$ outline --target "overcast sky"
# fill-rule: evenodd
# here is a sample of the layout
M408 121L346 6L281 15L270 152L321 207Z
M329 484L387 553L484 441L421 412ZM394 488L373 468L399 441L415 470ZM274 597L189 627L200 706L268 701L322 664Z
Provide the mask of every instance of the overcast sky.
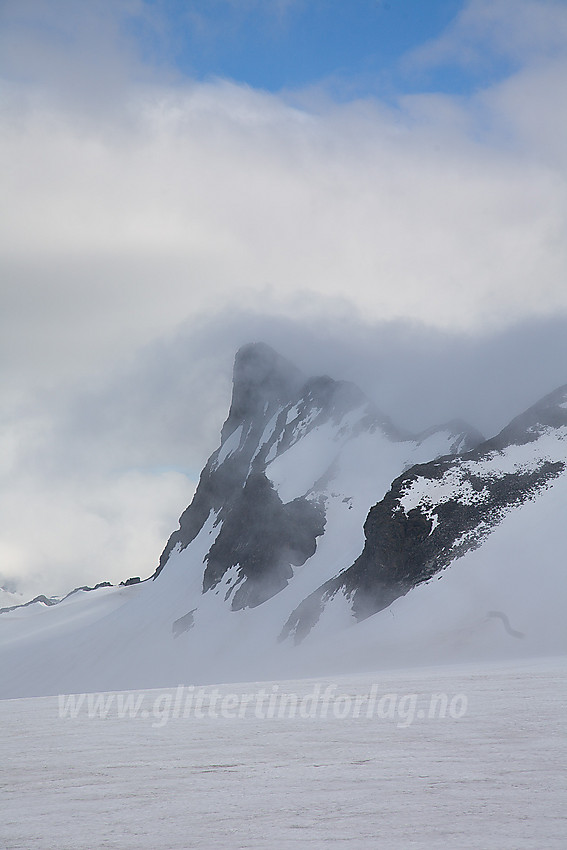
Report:
M355 380L399 423L415 430L460 415L489 435L567 378L567 116L563 101L567 76L567 4L558 0L410 0L406 2L303 0L4 0L0 4L1 333L0 338L0 581L25 593L63 593L76 585L150 574L191 493L228 410L233 352L243 342L264 339L308 372Z

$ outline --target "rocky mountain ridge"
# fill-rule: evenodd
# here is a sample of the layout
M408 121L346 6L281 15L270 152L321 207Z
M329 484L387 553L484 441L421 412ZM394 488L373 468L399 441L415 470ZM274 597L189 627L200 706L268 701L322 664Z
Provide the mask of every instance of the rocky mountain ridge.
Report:
M567 466L567 386L562 386L516 418L495 437L460 455L451 455L412 467L397 478L384 498L371 509L364 525L366 543L362 553L352 566L317 590L292 613L282 633L282 638L293 634L296 640L301 640L315 624L326 603L338 593L344 593L352 606L353 614L358 621L378 612L420 583L427 581L471 550L479 547L510 510L537 496L565 471Z

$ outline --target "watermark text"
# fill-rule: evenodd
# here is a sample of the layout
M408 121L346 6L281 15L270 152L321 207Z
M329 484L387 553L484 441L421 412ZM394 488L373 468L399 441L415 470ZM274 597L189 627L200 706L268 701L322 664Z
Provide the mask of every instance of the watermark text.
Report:
M407 728L416 721L433 720L459 720L467 713L468 699L464 693L448 694L444 692L427 694L386 692L374 683L366 693L342 693L337 683L325 685L317 683L309 693L286 692L277 683L248 692L230 692L220 688L181 685L174 689L162 691L118 692L58 695L58 710L60 719L76 719L82 717L93 719L141 719L150 721L153 728L161 728L172 720L186 719L207 720L241 720L253 718L260 720L356 720L360 719L394 721L398 728Z

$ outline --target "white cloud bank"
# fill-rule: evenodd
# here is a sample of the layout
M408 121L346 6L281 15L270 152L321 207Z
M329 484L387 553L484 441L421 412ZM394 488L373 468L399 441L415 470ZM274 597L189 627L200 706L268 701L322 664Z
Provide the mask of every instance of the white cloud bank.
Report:
M468 97L425 94L402 97L394 108L371 98L338 105L319 90L275 96L221 80L202 83L167 78L143 63L120 27L119 13L149 14L142 3L4 2L0 102L1 261L0 366L4 387L4 429L17 449L3 484L4 509L0 529L6 547L0 574L55 574L63 559L66 582L76 559L77 580L137 574L138 549L118 548L112 572L98 566L116 528L131 523L133 539L148 523L152 494L160 504L175 502L183 484L147 473L141 510L139 473L128 468L115 488L117 459L111 450L96 470L84 458L72 477L58 469L28 470L36 443L29 443L29 428L39 428L44 456L61 440L48 432L60 387L111 377L144 345L173 333L182 322L239 305L245 310L318 319L330 303L369 328L386 320L403 320L474 337L524 320L567 315L567 116L562 106L567 67L567 6L553 2L471 2L441 39L408 59L415 67L456 60L471 64L503 56L516 68L507 78ZM106 524L91 523L90 491L108 495ZM33 522L38 536L26 535L27 522ZM161 527L146 548L157 548ZM164 512L173 519L184 504ZM40 507L48 500L53 508L48 516Z

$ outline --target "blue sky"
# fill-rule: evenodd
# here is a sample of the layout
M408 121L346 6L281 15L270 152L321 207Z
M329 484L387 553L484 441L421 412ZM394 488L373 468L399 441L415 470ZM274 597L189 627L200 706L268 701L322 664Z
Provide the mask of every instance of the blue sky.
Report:
M164 67L174 68L183 75L202 80L212 77L221 77L273 92L324 83L339 97L374 95L389 98L397 92L428 91L467 93L508 70L508 63L494 57L480 67L464 69L453 62L450 67L411 69L404 60L415 49L439 36L451 23L464 4L459 0L302 0L268 0L263 2L224 0L146 0L149 17L129 18L126 26L139 43L148 60Z

